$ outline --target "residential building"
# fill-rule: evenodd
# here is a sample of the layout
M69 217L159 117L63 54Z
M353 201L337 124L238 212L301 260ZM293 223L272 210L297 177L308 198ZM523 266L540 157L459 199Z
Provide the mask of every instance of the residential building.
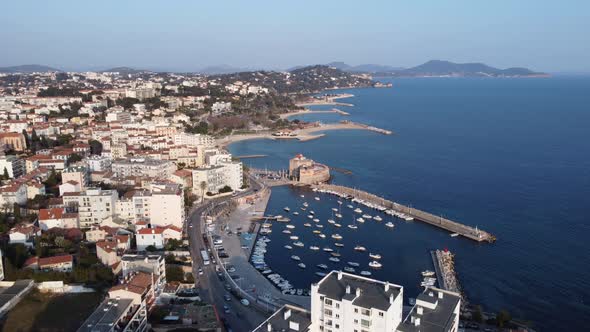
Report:
M13 155L2 155L0 158L0 176L4 175L4 170L6 170L8 177L12 179L17 178L25 174L25 162L24 160Z
M73 268L73 255L57 255L59 256L43 257L44 258L33 257L29 258L22 267L31 269L44 271L67 272L71 272Z
M177 133L173 135L173 139L174 145L178 146L182 145L190 147L197 147L201 146L206 147L210 147L215 145L215 140L212 136L208 135L198 134L193 134L183 132Z
M305 309L290 305L285 305L277 311L252 331L255 332L284 332L288 331L307 332L311 332L311 313Z
M427 287L416 299L416 303L402 324L398 327L397 331L402 332L417 332L421 331L444 332L457 332L459 329L459 324L461 300L461 295L457 293L444 290L433 287Z
M145 158L129 158L125 159L114 160L112 164L112 171L121 177L134 176L167 179L176 171L176 165L170 161Z
M39 217L39 224L40 228L44 231L48 230L52 228L79 228L78 215L77 213L67 213L65 208L53 208L49 209L40 209L38 219Z
M6 151L10 150L19 151L23 151L27 148L25 135L23 135L21 130L21 132L16 132L0 133L0 151ZM28 121L24 121L26 126Z
M42 231L36 226L32 224L24 225L26 224L18 224L9 231L9 244L23 244L28 247L34 247L34 241L35 237L40 236Z
M77 331L80 332L118 332L122 331L129 332L143 332L147 331L147 311L145 306L142 302L138 305L134 304L133 299L118 297L105 299L85 321Z
M73 166L67 168L62 171L62 183L71 182L69 181L77 182L84 191L89 182L89 173L87 167L83 166Z
M375 332L386 331L396 331L402 319L403 286L338 271L332 271L317 283L311 285L311 316L313 331L331 331L335 332L344 331L348 332L361 331Z
M88 168L89 173L90 172L104 172L111 171L111 167L112 159L106 156L92 155L85 160Z
M112 218L114 214L116 201L118 200L118 194L116 190L103 190L100 188L89 188L84 191L76 193L66 193L63 197L63 202L67 209L73 212L77 211L79 215L80 227L83 228L87 228L94 224L99 224L105 220Z
M151 228L147 227L136 231L136 243L138 251L145 251L147 247L152 246L158 249L163 249L165 244L164 235L164 227L155 227Z

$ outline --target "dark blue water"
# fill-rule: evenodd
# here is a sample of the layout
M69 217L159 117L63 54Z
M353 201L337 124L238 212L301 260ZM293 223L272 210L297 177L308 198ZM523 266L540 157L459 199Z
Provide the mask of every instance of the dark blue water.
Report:
M395 135L387 136L365 131L335 131L320 139L308 142L259 140L239 142L229 147L234 155L267 154L266 158L246 160L253 167L287 168L289 158L298 152L325 164L351 170L353 175L334 174L334 183L357 187L405 204L485 229L499 237L496 244L477 244L468 240L449 237L448 233L417 222L409 223L397 221L395 229L389 230L373 221L360 225L356 233L344 227L336 231L344 237L343 262L353 260L366 265L368 258L352 251L356 242L382 254L384 267L373 276L403 285L407 296L415 296L419 291L420 271L432 268L428 250L436 248L448 248L456 254L456 268L467 297L472 303L481 303L489 312L507 308L514 317L532 321L539 330L545 331L584 327L590 314L590 253L588 237L590 230L590 78L555 77L546 79L395 79L393 89L356 89L343 91L356 95L345 101L355 103L355 107L338 107L352 114L346 119L371 124L395 131ZM267 259L272 268L300 287L306 287L316 279L314 265L327 262L327 254L295 249L309 267L302 272L288 257L294 253L282 248L289 240L279 226L272 234L271 250ZM267 212L279 215L285 205L298 210L299 193L288 188L275 188ZM321 202L312 201L309 193L306 198L320 216L326 234L333 232L326 222L335 204L333 197L321 196ZM308 246L320 240L309 229L302 227L304 215L294 221L296 232ZM344 118L334 114L310 114L300 119L333 122ZM343 224L353 221L347 210Z

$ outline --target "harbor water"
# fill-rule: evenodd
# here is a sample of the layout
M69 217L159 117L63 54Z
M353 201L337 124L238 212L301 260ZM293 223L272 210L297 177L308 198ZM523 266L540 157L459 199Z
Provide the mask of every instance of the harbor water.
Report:
M466 296L473 303L481 303L487 311L508 310L514 317L533 322L538 331L547 331L582 328L590 314L590 250L586 244L590 211L590 77L555 77L538 79L493 79L469 78L395 79L391 89L351 89L342 91L356 96L342 101L355 104L351 107L337 106L351 116L324 113L301 115L296 118L308 121L336 122L345 119L394 131L390 136L359 130L327 132L325 137L308 142L257 140L237 142L229 147L234 155L263 154L267 157L243 160L255 168L286 169L290 158L299 153L330 166L350 170L352 174L333 172L333 183L359 188L386 198L473 226L478 226L496 235L498 239L495 244L479 244L419 222L408 222L381 214L383 221L368 220L355 230L346 227L354 219L344 200L342 227L337 229L327 223L338 204L336 197L313 193L300 188L274 187L266 214L288 214L282 209L287 205L291 210L292 235L297 235L305 247L283 248L295 242L283 233L286 224L276 223L271 234L266 260L272 270L282 275L298 288L305 288L318 279L316 264L325 264L332 268L343 268L348 261L359 262L358 270L373 271L373 277L403 285L407 296L416 296L420 290L421 271L433 269L429 250L447 248L455 254L456 272ZM329 262L329 253L309 250L310 245L335 248L332 233L342 234L341 263ZM324 227L318 229L300 208L305 199ZM381 254L383 267L378 270L369 269L369 251ZM290 255L298 255L307 266L300 269ZM356 244L367 247L365 254L353 249ZM323 240L312 232L320 229L327 237ZM396 226L392 229L383 225L389 220ZM361 207L363 211L373 215L378 213ZM307 221L315 227L303 227ZM333 106L318 106L330 110Z

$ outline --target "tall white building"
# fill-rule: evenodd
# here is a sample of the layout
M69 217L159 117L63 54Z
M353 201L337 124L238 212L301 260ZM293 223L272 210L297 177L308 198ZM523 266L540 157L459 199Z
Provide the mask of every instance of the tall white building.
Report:
M25 164L24 160L17 157L13 155L4 155L0 157L0 176L4 175L4 168L7 171L9 178L17 178L25 174Z
M460 314L461 298L460 294L432 287L427 287L416 299L416 303L404 321L398 328L398 332L417 332L422 331L445 332L454 332L458 331Z
M111 170L111 165L112 161L110 157L104 156L94 155L87 158L86 162L89 172L107 172Z
M142 221L161 227L174 226L182 229L185 217L184 198L184 192L181 185L173 183L152 183L148 189L138 190L126 195L116 203L116 213L119 218L136 223Z
M177 170L176 165L170 161L147 158L127 158L113 161L111 166L112 172L116 173L119 177L138 176L167 179Z
M193 134L182 132L180 133L174 134L173 139L175 145L185 145L190 147L205 146L212 146L215 144L215 140L212 136L199 134Z
M317 283L311 286L311 310L312 331L337 332L343 331L350 332L363 332L381 331L395 332L402 320L403 286L338 271L332 271Z
M81 192L67 193L64 194L63 199L64 206L70 211L77 211L79 215L80 228L88 228L94 224L98 224L113 217L115 213L115 206L118 199L118 194L116 190L103 190L99 188L89 188L86 190Z

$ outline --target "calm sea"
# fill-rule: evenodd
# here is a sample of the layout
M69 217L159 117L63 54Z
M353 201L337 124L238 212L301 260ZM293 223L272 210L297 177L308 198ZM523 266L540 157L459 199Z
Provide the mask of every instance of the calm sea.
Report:
M392 89L359 89L343 90L356 96L343 101L353 103L354 107L338 107L352 114L346 118L333 114L310 114L298 118L309 121L334 122L345 119L371 124L394 131L395 135L387 136L365 131L333 131L320 139L308 142L259 140L239 142L229 148L234 155L267 154L265 158L245 160L254 167L286 170L289 158L299 152L322 163L352 171L351 176L334 172L333 183L357 187L405 204L485 229L499 237L496 244L477 244L466 239L452 238L445 232L420 223L394 220L396 226L392 231L379 222L367 221L354 231L345 227L336 230L326 222L337 205L335 199L322 195L319 202L311 198L317 195L286 188L274 188L267 214L284 214L283 206L301 212L302 193L321 220L328 238L321 240L302 224L308 221L303 212L292 222L297 226L293 231L306 245L305 249L286 250L283 246L291 242L280 226L275 226L267 260L271 268L287 278L298 287L306 287L317 278L315 264L326 263L332 268L343 268L347 261L357 261L367 270L368 256L353 251L354 245L359 244L383 255L383 267L373 277L404 285L406 297L416 296L420 290L420 270L433 269L428 250L447 248L456 254L456 267L460 281L470 302L482 304L487 311L509 310L512 316L531 321L542 331L584 327L590 315L590 119L590 78L556 77L538 79L394 79ZM343 235L342 264L328 263L328 254L307 250L308 245L333 246L332 232ZM298 254L307 265L305 270L299 269L289 256ZM353 221L352 212L344 208L343 226Z

